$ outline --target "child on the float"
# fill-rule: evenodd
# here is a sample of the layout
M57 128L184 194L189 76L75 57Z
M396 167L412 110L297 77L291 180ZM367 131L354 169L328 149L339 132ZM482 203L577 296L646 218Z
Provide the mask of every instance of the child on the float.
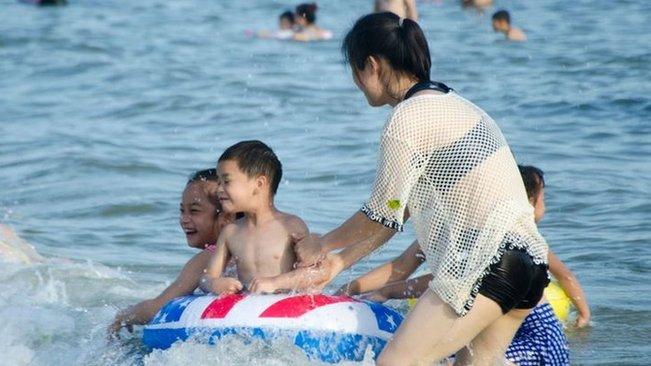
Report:
M222 212L217 199L217 192L218 186L216 169L208 169L195 172L188 181L183 192L180 204L180 213L179 222L182 229L185 234L188 246L202 250L187 262L174 282L155 298L145 300L118 312L113 322L108 328L109 334L116 335L123 326L132 331L132 325L141 325L146 324L152 319L162 306L172 299L181 296L192 294L199 285L199 280L208 264L215 246L219 233L224 226L234 220L235 214Z
M218 160L219 189L218 194L219 201L225 213L243 213L243 217L225 226L218 239L215 252L210 261L205 275L200 279L200 286L203 291L224 295L240 292L245 289L254 293L270 293L293 290L316 290L322 272L315 268L303 268L294 270L296 259L293 236L304 236L309 234L307 226L300 217L279 211L273 203L282 175L282 166L274 151L261 141L242 141L228 148ZM223 276L224 267L232 257L237 269L237 279Z
M361 294L366 299L383 303L389 299L404 299L420 297L427 289L433 275L425 275L411 279L407 279L424 261L424 256L417 242L414 242L399 256L392 261L377 268L341 287L336 294L355 295ZM543 363L553 365L565 365L569 363L569 347L560 324L547 300L543 297L540 302L532 311L520 327L506 352L506 359L519 365L538 365ZM549 255L549 270L559 283L579 312L575 325L580 328L589 324L590 312L584 293L577 279L565 264L550 250ZM530 202L534 208L534 213L536 224L542 219L545 213L543 172L539 169L531 166L518 166L520 170Z

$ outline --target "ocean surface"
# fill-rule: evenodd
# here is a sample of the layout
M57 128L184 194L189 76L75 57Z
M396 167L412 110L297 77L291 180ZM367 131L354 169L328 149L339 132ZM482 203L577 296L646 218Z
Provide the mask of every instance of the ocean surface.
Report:
M197 169L212 167L224 148L242 139L262 139L275 149L286 168L276 201L279 207L303 217L314 232L327 232L352 214L368 196L373 179L380 131L390 109L369 107L342 61L339 43L354 20L372 9L372 1L322 0L317 22L335 32L331 42L297 43L250 38L246 30L274 29L277 14L296 5L297 1L164 1L70 0L66 7L40 8L8 0L0 0L0 223L8 226L50 260L44 264L24 265L0 259L0 365L104 365L213 364L279 365L308 363L291 345L246 345L234 342L216 348L184 343L164 352L144 350L137 333L116 343L106 343L105 328L118 309L161 292L192 254L178 225L178 202L188 174ZM457 1L419 2L421 24L429 40L433 61L433 78L444 82L487 111L499 123L519 162L538 166L546 172L547 215L540 226L551 247L579 277L593 311L592 327L580 330L567 327L573 365L648 364L651 353L651 32L651 1L576 0L500 1L484 13L462 9ZM378 252L337 279L331 289L396 255L415 238L409 229ZM490 28L490 14L501 7L511 11L514 24L524 29L530 41L510 44Z

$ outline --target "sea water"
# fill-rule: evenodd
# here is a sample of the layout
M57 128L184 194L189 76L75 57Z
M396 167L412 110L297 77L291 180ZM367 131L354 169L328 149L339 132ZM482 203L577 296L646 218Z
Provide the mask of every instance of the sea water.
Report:
M327 0L319 3L318 23L334 31L333 41L305 44L248 38L247 31L276 27L276 16L295 5L296 1L164 1L70 0L66 7L40 8L8 0L0 0L0 223L9 225L49 261L30 265L4 260L0 264L0 364L14 365L299 364L309 363L291 344L225 344L216 348L189 343L149 353L135 335L124 334L120 342L106 343L105 329L118 309L156 295L172 281L192 252L178 226L178 202L187 177L193 170L212 167L224 147L243 139L262 139L275 149L286 168L276 201L279 207L303 217L315 233L330 230L357 210L369 194L374 175L379 134L389 108L371 108L354 85L340 54L341 39L356 18L372 9L372 1ZM519 162L539 166L545 171L548 214L540 227L551 247L580 278L593 312L593 326L583 330L567 329L573 364L646 364L651 353L651 301L649 297L651 266L651 96L650 2L641 1L496 1L496 7L482 12L462 10L457 1L418 2L422 25L431 46L434 79L445 82L484 109L499 123ZM330 290L398 254L415 238L410 230L388 243L385 248L336 279ZM511 44L490 29L490 13L502 7L511 11L514 24L524 29L530 41Z

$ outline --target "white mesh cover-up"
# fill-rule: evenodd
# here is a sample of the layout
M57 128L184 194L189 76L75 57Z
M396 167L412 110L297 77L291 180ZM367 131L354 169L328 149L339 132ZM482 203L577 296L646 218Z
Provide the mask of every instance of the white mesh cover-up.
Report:
M370 219L402 232L407 210L413 222L419 243L434 277L428 286L459 315L465 315L470 309L489 266L499 260L505 249L514 247L525 249L537 264L547 263L547 245L534 223L533 208L528 202L522 179L513 156L498 126L484 111L452 91L446 94L422 94L404 101L395 107L382 133L377 174L371 198L361 209Z

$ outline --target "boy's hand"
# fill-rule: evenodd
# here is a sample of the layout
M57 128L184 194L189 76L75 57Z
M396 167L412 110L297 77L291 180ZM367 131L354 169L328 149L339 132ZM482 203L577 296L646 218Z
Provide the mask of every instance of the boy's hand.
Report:
M228 295L237 293L242 291L243 287L242 283L238 280L234 278L226 277L220 277L212 280L212 287L211 285L212 292L221 295Z
M292 235L295 244L294 248L297 256L297 267L309 267L321 262L327 255L320 242L320 236L311 233L308 237L301 237L297 235Z
M273 294L277 289L277 287L272 277L266 277L256 278L254 277L249 286L249 292L257 294Z

